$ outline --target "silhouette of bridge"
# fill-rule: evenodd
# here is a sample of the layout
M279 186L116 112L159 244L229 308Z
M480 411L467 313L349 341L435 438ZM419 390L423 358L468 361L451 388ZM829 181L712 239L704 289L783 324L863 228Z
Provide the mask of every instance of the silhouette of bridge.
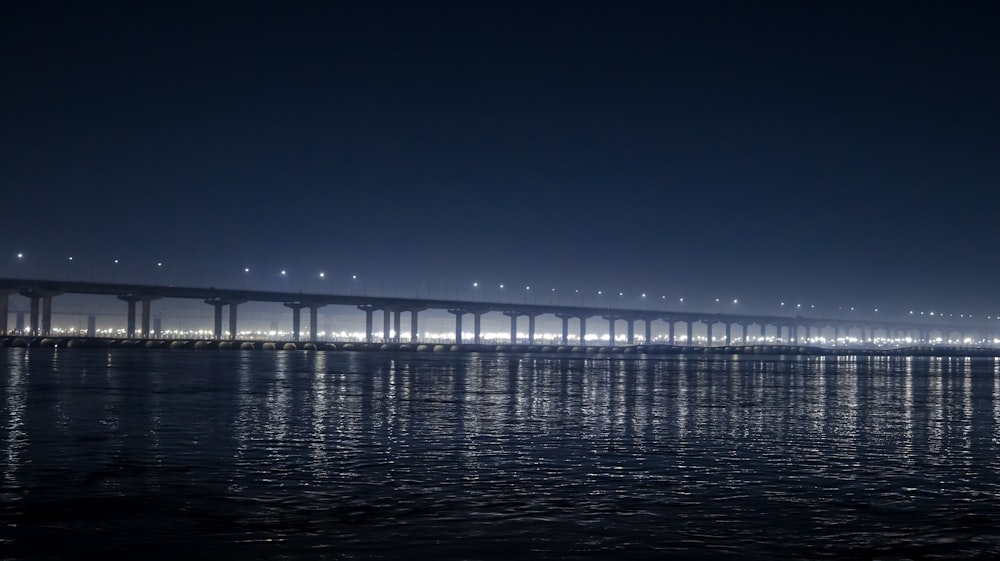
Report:
M730 345L737 339L745 343L754 338L799 345L800 337L812 342L816 334L832 329L834 344L848 338L861 344L873 344L880 335L882 340L903 339L914 344L931 344L940 338L947 342L953 334L960 340L972 340L978 345L994 345L997 340L997 328L980 324L919 321L855 320L815 317L658 310L546 304L313 293L222 288L209 288L101 282L9 278L0 280L0 334L47 336L52 333L52 312L58 296L66 294L115 296L126 305L127 338L148 338L160 336L150 328L154 302L165 298L199 300L212 307L214 312L214 339L237 339L240 305L249 302L281 303L290 310L292 317L292 335L295 342L301 340L301 315L303 308L310 315L308 341L317 341L317 311L324 306L349 306L365 314L365 341L375 343L375 315L382 312L382 342L400 343L401 314L410 314L408 342L419 342L418 319L420 313L429 310L443 310L455 316L455 344L463 343L463 321L469 315L473 319L473 342L482 343L482 316L500 313L510 319L510 343L518 343L518 318L527 318L528 344L535 344L537 317L548 315L561 319L561 344L569 342L571 320L575 323L581 346L586 339L588 325L594 320L607 322L610 346L616 344L616 328L624 323L627 344L635 344L637 322L644 328L644 341L651 341L652 324L664 322L669 329L663 343L693 345L693 325L703 323L708 345ZM29 299L28 318L23 317L24 312L15 312L16 328L10 329L10 300L13 296ZM89 314L87 335L95 336L98 314ZM223 329L224 316L228 316L228 330Z

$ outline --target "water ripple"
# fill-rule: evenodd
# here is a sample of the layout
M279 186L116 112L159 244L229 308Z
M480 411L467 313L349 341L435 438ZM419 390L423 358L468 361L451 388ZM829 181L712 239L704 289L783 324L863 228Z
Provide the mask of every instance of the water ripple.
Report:
M935 359L695 358L660 360L595 358L288 353L78 352L8 349L2 376L0 450L4 455L0 537L5 559L84 557L157 558L237 556L248 559L496 559L521 558L738 559L983 559L1000 557L1000 483L996 478L1000 367L991 360L945 363Z

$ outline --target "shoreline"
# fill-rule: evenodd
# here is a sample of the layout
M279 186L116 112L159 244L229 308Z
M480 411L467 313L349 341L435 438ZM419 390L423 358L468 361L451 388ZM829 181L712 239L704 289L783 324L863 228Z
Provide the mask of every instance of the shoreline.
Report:
M830 348L796 345L755 345L687 346L660 344L647 345L595 346L509 344L389 343L284 341L276 340L137 339L78 337L57 337L5 336L0 339L0 348L128 349L167 350L268 351L381 352L453 353L556 354L570 356L599 356L628 355L632 356L751 355L840 356L918 356L941 357L989 357L1000 358L1000 348L927 346L914 346L887 348L849 347Z

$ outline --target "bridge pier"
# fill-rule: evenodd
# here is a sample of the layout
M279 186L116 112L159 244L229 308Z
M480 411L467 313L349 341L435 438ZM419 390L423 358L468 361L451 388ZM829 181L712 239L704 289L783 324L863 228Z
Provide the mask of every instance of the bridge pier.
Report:
M569 323L569 319L575 316L565 313L557 313L556 316L562 320L562 325L561 340L563 345L569 344L568 343Z
M410 332L410 343L417 343L419 333L418 328L418 315L419 311L415 309L410 310L411 315Z
M580 316L579 321L580 319L580 325L579 344L582 346L586 344L586 317Z
M686 321L687 326L686 327L686 335L687 339L686 344L688 346L693 346L693 320L690 319Z
M388 308L383 308L383 331L382 342L387 343L391 342L391 310Z
M39 304L41 296L40 293L34 290L30 290L20 293L24 296L29 298L29 316L27 330L29 335L33 336L37 336L40 334L39 323Z
M0 291L0 335L6 335L8 331L9 297L12 292L10 291Z
M392 343L399 343L401 339L401 318L402 310L398 309L393 309L393 330L394 334L392 338Z
M219 340L223 339L222 335L223 315L222 310L225 304L220 300L216 301L209 301L205 302L213 306L213 335L214 339Z
M146 337L150 334L151 301L158 298L157 296L130 294L117 295L118 299L127 302L126 330L127 338L136 338L136 303L142 302L141 332L139 333L139 337Z
M634 345L635 340L634 335L634 325L635 319L626 319L627 335L627 345Z
M300 341L301 321L301 309L308 306L308 304L296 301L292 301L288 302L284 302L283 305L291 309L293 314L292 319L292 339L296 342ZM369 317L369 323L370 321L370 315Z
M232 340L236 338L237 330L237 319L238 317L237 306L246 300L230 299L218 297L205 299L205 303L213 306L213 337L217 340L223 340L223 320L222 307L229 305L228 339ZM149 296L143 299L143 333L146 337L150 332L149 327L150 319Z
M477 312L473 312L474 320L474 343L478 345L482 343L481 328L481 318L484 312L480 311L475 311Z
M357 305L358 309L364 311L366 315L365 342L370 344L372 341L373 319L373 312L377 309L375 306L368 304Z
M324 305L322 304L313 304L308 304L310 319L310 341L315 342L318 338L318 309ZM235 324L234 322L232 332L235 336ZM232 311L235 308L231 308Z
M645 323L644 340L644 344L648 345L651 344L652 334L651 324L653 320L650 318L644 318Z
M458 308L453 308L448 310L448 312L454 314L456 319L455 322L455 344L462 344L462 316L469 312L466 310Z
M510 344L517 344L517 317L522 314L514 311L506 311L501 313L510 317Z

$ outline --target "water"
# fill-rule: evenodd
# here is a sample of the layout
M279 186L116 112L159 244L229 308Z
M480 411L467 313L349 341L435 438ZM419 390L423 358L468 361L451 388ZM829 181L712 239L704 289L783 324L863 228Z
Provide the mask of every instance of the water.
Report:
M365 559L984 559L1000 558L1000 478L997 473L1000 432L1000 363L992 359L761 357L643 359L639 358L351 353L3 349L0 377L0 470L0 559L118 558Z

